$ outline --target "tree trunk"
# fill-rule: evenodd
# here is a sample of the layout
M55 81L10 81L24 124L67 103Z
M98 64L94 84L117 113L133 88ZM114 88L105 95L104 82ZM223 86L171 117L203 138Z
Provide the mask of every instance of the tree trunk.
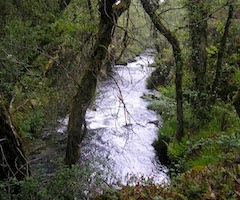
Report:
M206 115L205 111L205 107L207 103L206 87L206 83L205 78L206 78L207 56L207 8L205 0L189 0L189 21L190 35L192 50L191 63L195 76L195 89L197 93L197 98L192 99L192 103L196 116L201 119L204 119Z
M16 180L21 180L28 176L30 172L29 170L29 166L22 147L19 135L17 133L13 125L9 114L5 106L0 101L0 180L3 180L11 177L15 177L18 179Z
M150 17L153 23L158 30L168 41L172 46L176 67L176 76L175 80L176 90L177 113L177 127L176 138L179 142L180 141L184 135L183 124L183 115L182 84L182 78L183 74L182 70L183 66L183 62L181 53L181 49L177 38L170 30L166 28L162 22L160 17L159 16L155 11L156 11L156 9L153 2L146 0L141 0L144 9Z
M189 0L189 22L190 34L192 50L192 67L195 74L195 86L198 91L202 92L204 91L205 83L205 78L207 62L207 48L206 50L207 44L207 12L205 7L205 1L203 0Z
M231 20L233 17L233 6L231 3L229 6L228 17L225 26L223 35L221 39L221 41L218 52L218 57L216 67L215 79L214 79L212 87L212 93L216 99L216 95L215 95L217 88L219 84L219 80L221 79L222 69L222 62L226 46L227 39L229 34L229 29L231 24ZM215 99L214 100L215 102Z
M86 111L89 106L95 95L95 91L99 75L100 75L103 62L106 57L108 51L108 47L112 40L112 36L114 32L114 27L118 17L130 6L130 0L122 0L120 6L116 7L115 4L115 0L101 0L99 7L99 10L101 15L99 24L98 37L97 37L93 53L90 57L89 62L86 66L83 72L78 88L77 92L72 101L67 132L68 132L68 140L66 153L65 160L65 164L69 166L76 164L79 158L80 143L84 137L84 124Z
M233 104L237 113L240 119L240 91L239 89L235 95L234 94L233 100Z

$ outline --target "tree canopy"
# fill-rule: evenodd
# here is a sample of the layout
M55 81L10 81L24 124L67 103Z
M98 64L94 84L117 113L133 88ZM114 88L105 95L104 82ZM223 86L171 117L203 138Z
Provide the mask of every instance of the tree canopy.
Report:
M211 182L217 182L214 178L208 179L213 173L207 172L208 165L214 172L219 164L225 171L229 170L228 182L219 190L221 194L227 191L226 187L229 186L229 191L224 198L220 197L211 184L200 181L202 185L185 186L185 194L173 185L172 194L164 193L165 197L170 196L176 191L189 199L213 199L239 198L239 165L239 148L240 90L240 0L205 1L201 0L167 0L163 1L153 0L107 0L41 0L37 1L25 0L8 0L0 2L0 117L1 121L0 134L0 176L0 180L7 181L14 178L22 180L30 175L29 164L27 160L28 146L34 145L36 141L42 140L42 132L56 127L59 119L69 116L69 121L67 131L68 137L64 163L73 170L79 159L79 148L86 133L85 113L94 101L98 82L107 77L111 77L115 64L125 64L149 47L155 50L155 61L152 67L156 67L155 76L164 78L164 83L158 83L150 76L148 85L161 93L161 97L146 97L153 103L149 106L163 117L163 126L159 131L158 137L153 145L158 152L161 163L161 154L167 158L166 163L170 170L171 176L191 182L189 175L194 181L200 178L195 176L195 171ZM9 193L13 193L12 198L22 192L16 187L17 183L13 183L14 189ZM217 178L221 181L222 174L216 174ZM9 190L0 185L8 195Z

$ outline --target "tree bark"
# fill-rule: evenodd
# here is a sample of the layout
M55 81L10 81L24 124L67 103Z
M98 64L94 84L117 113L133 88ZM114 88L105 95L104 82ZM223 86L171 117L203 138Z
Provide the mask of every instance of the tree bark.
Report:
M158 30L168 41L172 46L174 56L175 60L176 70L176 75L175 79L176 91L177 112L177 125L176 138L179 142L180 141L184 135L183 124L183 109L182 90L182 78L183 74L182 70L183 66L183 62L181 53L181 49L177 37L170 30L166 28L162 22L160 17L159 16L156 12L156 8L155 4L151 1L145 0L141 0L142 5L147 14L149 15L153 23Z
M12 177L16 177L18 181L19 180L23 180L24 178L30 174L29 166L23 150L19 135L17 133L13 125L9 114L7 110L5 105L3 105L0 101L0 180L3 180Z
M111 43L115 25L117 19L130 5L130 0L121 1L121 4L125 2L124 6L114 7L115 3L115 0L101 0L99 7L99 11L101 15L99 24L98 35L95 45L94 50L83 72L78 88L77 92L72 101L67 132L68 132L68 140L66 153L65 160L65 164L71 167L71 165L76 164L79 158L79 154L80 146L81 142L84 137L84 124L86 111L89 106L95 95L95 91L97 84L98 78L101 73L101 70L103 62L106 57L108 51L108 47Z
M195 74L195 86L196 90L200 93L204 93L205 91L205 78L207 63L207 48L206 50L207 44L207 9L205 4L206 4L204 0L189 0L189 22L190 34L192 50L192 67Z
M240 91L239 89L235 95L234 94L233 100L233 104L237 113L240 119Z
M199 119L206 119L208 110L207 108L208 102L208 98L206 90L206 79L207 57L207 25L208 10L207 1L203 0L189 0L188 8L189 14L189 21L190 37L192 50L191 55L191 65L195 76L194 81L194 89L197 94L191 97L191 102L195 116Z
M221 39L221 41L218 52L218 56L217 60L216 69L215 77L212 86L212 93L216 99L216 95L215 95L217 88L219 84L219 80L221 79L222 69L222 62L225 51L227 39L229 34L229 30L231 23L231 21L233 17L233 6L231 3L229 6L228 17L225 26L223 35ZM214 100L215 102L215 99Z

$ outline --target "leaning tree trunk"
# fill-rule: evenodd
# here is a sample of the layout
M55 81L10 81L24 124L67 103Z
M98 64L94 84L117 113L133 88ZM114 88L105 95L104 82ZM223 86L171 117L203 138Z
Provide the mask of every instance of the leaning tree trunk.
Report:
M176 76L175 80L176 90L177 113L177 127L176 138L179 142L181 140L184 134L183 125L183 115L182 84L182 78L183 74L182 70L183 66L183 62L181 54L181 50L178 39L177 38L170 30L166 28L162 22L160 17L157 13L156 11L156 7L154 3L148 0L141 0L144 9L150 17L153 23L158 30L168 41L172 46L176 65Z
M3 180L8 178L15 177L18 179L16 180L21 180L25 177L29 175L29 166L23 150L19 136L16 131L13 125L9 114L5 106L0 101L0 180Z
M106 57L108 50L108 48L112 40L112 36L114 32L114 28L118 17L130 6L130 0L123 0L115 4L116 0L100 0L99 11L101 15L100 19L99 26L98 34L93 52L89 59L89 61L86 65L79 83L77 92L72 101L67 132L68 132L68 140L66 153L65 160L65 164L69 166L76 164L79 158L80 143L84 137L85 130L84 132L85 117L86 111L90 104L95 94L95 90L97 85L98 77L100 75L103 62Z

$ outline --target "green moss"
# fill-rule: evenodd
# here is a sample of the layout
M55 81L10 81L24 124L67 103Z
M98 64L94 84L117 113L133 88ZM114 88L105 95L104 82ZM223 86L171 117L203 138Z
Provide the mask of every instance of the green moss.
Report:
M209 107L207 120L198 119L194 114L191 104L187 102L188 98L184 98L184 118L185 136L180 143L175 140L176 124L176 118L174 98L174 88L172 84L164 88L160 88L161 94L154 98L147 98L153 103L148 107L154 110L162 116L163 120L163 126L159 129L158 138L153 144L155 148L158 152L158 156L163 157L167 154L169 161L167 164L172 178L170 188L167 190L178 194L178 199L207 199L211 198L222 199L237 199L237 193L234 192L238 187L234 180L235 178L240 176L239 171L239 165L233 164L238 160L240 149L240 126L239 119L232 104L219 100L213 105ZM167 147L167 153L162 153L165 151L163 146Z

